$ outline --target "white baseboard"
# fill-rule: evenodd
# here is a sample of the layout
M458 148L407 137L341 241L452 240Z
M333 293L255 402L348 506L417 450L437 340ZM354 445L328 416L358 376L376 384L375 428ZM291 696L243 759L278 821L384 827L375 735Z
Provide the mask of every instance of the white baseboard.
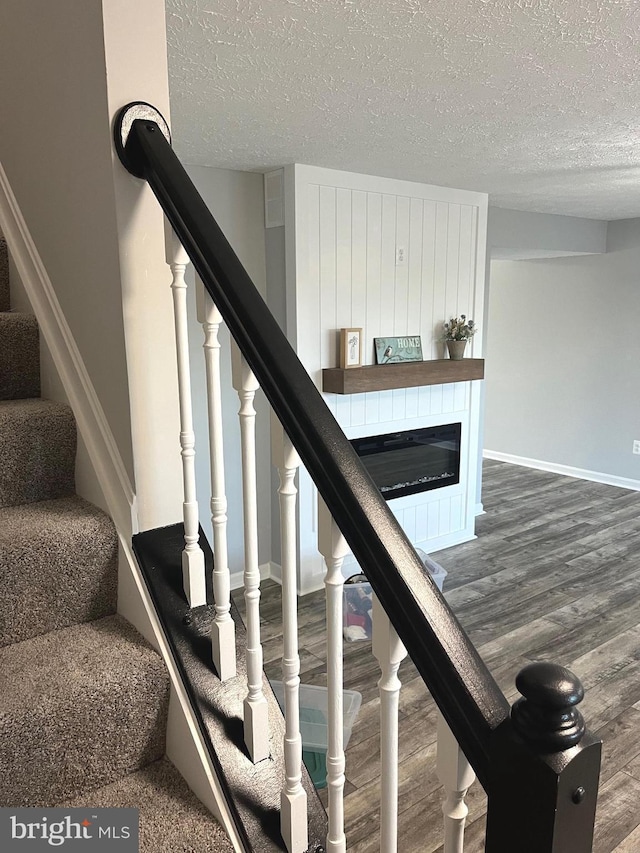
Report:
M640 491L640 480L632 479L570 466L523 457L490 450L483 450L483 457L489 459L549 472L580 479L618 487L636 491Z
M485 514L485 512L482 501L476 504L475 509L475 517Z
M280 564L271 561L268 565L269 565L269 575L270 579L282 586L282 568Z
M242 588L244 585L243 572L241 571L231 573L230 578L231 589L233 590ZM271 570L271 566L275 565L269 562L259 566L260 576L261 581L273 577ZM276 577L275 580L279 580Z

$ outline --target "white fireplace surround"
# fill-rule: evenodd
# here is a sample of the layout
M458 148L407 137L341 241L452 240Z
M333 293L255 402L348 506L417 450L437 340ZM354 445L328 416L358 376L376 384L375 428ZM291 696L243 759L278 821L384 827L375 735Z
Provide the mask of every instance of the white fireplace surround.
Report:
M438 340L443 321L461 313L480 321L483 315L487 210L487 195L295 164L283 169L286 290L286 333L308 371L321 389L321 368L338 366L338 330L343 327L362 327L364 364L374 364L373 337L421 335L424 359L444 358L444 345ZM480 382L465 382L349 395L325 394L325 399L349 439L460 421L462 426L459 484L390 500L389 505L412 542L429 553L473 538L476 509L476 483L479 453ZM317 550L317 493L305 470L301 469L299 481L299 592L303 594L321 587L325 570ZM466 355L479 357L482 352L482 325Z

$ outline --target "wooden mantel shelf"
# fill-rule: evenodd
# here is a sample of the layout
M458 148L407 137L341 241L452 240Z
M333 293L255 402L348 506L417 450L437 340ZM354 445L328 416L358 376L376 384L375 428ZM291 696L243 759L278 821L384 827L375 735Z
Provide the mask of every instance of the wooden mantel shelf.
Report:
M385 365L372 365L355 368L331 368L323 369L322 374L323 383L322 390L329 393L348 394L460 382L484 378L484 359L464 358L460 360L452 360L447 358L417 362L398 363Z

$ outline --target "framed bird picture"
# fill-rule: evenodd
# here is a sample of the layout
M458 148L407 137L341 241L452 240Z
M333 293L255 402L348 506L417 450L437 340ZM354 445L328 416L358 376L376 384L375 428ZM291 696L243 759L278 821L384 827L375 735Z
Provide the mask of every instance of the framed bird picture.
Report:
M374 338L375 351L376 357L376 364L380 365L398 363L414 362L423 360L421 338L418 334L413 336L399 337L380 337Z

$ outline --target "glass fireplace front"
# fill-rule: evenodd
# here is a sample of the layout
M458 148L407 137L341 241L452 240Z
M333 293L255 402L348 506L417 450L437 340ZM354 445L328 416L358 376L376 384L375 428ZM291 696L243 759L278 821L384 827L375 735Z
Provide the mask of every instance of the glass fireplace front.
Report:
M460 454L461 422L439 426L366 437L351 440L352 445L386 500L459 483L460 469Z

